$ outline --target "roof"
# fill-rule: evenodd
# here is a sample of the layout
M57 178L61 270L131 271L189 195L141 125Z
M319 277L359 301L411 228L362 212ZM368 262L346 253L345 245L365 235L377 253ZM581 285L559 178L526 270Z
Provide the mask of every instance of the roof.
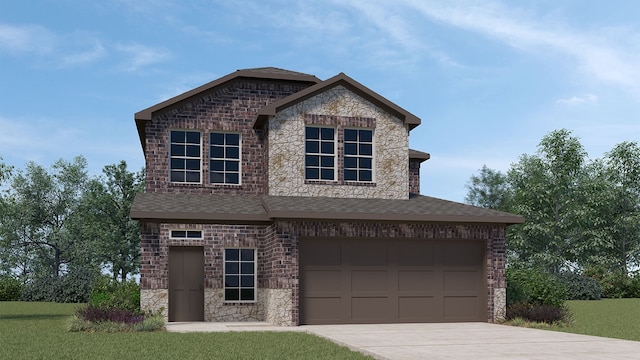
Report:
M409 159L416 159L421 161L419 162L422 162L430 159L430 154L425 152L422 152L417 150L409 149Z
M172 193L142 193L137 195L131 210L131 217L135 219L200 222L271 222L278 219L349 220L370 221L414 222L496 223L509 224L523 223L524 219L517 215L416 194L409 199L371 199L316 197L221 195L207 195Z
M189 100L203 93L225 84L238 78L246 78L261 79L280 80L295 81L313 84L321 83L321 80L313 75L272 67L261 67L263 68L241 69L174 97L138 112L134 116L139 136L143 149L145 148L145 127L146 123L151 121L153 113L176 105Z
M253 124L254 128L261 128L269 118L274 116L280 111L332 88L340 85L344 86L369 101L379 106L408 124L410 129L412 129L421 123L419 118L353 79L342 72L333 77L268 105L259 110L257 117Z

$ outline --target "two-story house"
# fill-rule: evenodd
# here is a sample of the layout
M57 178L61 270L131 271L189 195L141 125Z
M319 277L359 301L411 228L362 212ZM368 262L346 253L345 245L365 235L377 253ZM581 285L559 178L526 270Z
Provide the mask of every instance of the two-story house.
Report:
M430 158L427 153L409 149L409 132L421 123L419 118L342 73L323 81L311 75L274 68L258 68L238 71L134 114L146 162L146 192L137 196L130 215L141 222L141 307L147 310L163 309L168 321L267 321L277 325L412 322L493 321L505 315L505 226L524 221L518 216L420 195L420 164Z

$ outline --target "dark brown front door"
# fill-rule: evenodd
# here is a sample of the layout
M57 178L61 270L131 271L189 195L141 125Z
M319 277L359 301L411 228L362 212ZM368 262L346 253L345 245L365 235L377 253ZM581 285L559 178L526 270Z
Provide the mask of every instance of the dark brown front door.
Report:
M169 321L204 321L204 256L202 247L170 247L169 254Z
M301 324L379 323L487 321L486 282L483 269L485 243L481 241L460 241L454 240L440 241L412 239L302 239L300 243L300 289Z

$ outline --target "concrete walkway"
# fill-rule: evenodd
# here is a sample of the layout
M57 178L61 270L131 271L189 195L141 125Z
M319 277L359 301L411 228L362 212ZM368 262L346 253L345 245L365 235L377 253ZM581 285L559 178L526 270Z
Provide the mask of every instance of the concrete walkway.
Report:
M167 331L187 332L192 331L302 331L324 337L353 350L362 352L378 359L459 359L463 360L476 359L609 359L640 359L640 342L613 339L483 323L418 324L332 325L308 325L296 327L275 327L268 324L259 323L168 323Z

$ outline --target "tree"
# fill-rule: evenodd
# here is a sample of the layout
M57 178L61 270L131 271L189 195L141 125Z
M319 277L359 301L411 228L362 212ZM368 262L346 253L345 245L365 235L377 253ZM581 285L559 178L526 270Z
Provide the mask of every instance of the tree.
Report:
M0 226L1 251L3 259L9 259L9 266L22 269L24 277L30 272L36 272L40 275L57 278L67 272L72 264L82 259L82 265L91 260L94 247L90 240L82 235L85 225L79 220L78 203L87 181L86 160L78 156L72 162L67 162L62 159L54 163L50 172L41 166L30 162L24 171L20 171L13 177Z
M612 247L616 270L626 275L630 267L640 265L640 148L637 142L624 142L617 145L605 155L605 168L606 176L609 182L611 196L607 211L607 227L612 238Z
M478 175L473 175L470 180L466 185L468 193L464 200L470 204L481 207L504 211L509 211L513 196L513 192L506 175L499 171L493 170L484 165Z
M571 132L564 129L551 132L541 140L536 155L522 155L518 163L513 164L508 174L509 180L514 191L513 211L524 216L526 220L524 224L513 227L508 242L508 246L516 256L516 259L543 268L555 274L571 263L575 263L579 254L575 253L573 245L582 239L580 223L584 208L580 200L584 195L579 185L584 177L583 167L586 157L586 152L577 138L571 136Z
M83 204L84 212L92 224L92 235L100 244L101 261L110 268L114 280L119 279L125 281L129 275L139 272L139 253L140 237L138 223L130 218L129 214L136 193L144 191L144 171L135 173L129 172L125 160L119 163L105 166L103 170L104 178L91 180Z

